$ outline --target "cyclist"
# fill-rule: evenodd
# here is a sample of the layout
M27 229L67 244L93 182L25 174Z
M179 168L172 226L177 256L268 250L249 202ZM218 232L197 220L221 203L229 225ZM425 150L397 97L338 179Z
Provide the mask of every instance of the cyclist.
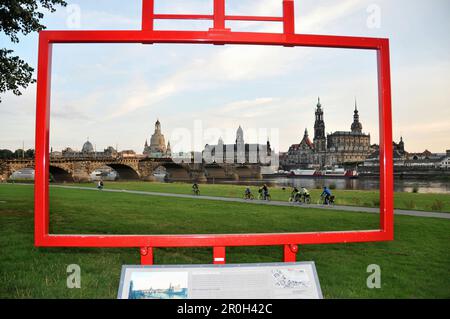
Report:
M305 187L301 186L300 189L299 193L301 198L302 198L304 203L308 202L309 204L310 200L310 194L309 192Z
M270 196L268 187L265 183L262 188L263 198L265 200L270 200Z
M289 201L291 201L298 202L300 197L299 194L299 190L296 188L298 187L294 187L291 193L291 195L289 199Z
M253 195L249 187L248 186L245 190L244 197L246 199L253 199Z
M332 194L329 188L325 186L323 188L323 193L322 191L321 198L325 199L324 200L324 202L322 202L326 205L329 205L331 196L332 196Z
M195 183L192 185L192 189L195 195L199 195L199 187L197 183Z

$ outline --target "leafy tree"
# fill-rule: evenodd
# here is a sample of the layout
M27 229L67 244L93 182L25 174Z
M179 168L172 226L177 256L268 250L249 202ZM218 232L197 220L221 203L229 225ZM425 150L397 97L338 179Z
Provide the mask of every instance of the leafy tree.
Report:
M25 151L25 156L26 158L30 158L30 159L34 158L35 154L35 153L34 149L29 149Z
M17 159L24 157L24 150L22 149L18 149L16 150L15 150L14 154L14 158L18 158Z
M11 151L7 149L0 149L0 159L12 159L14 155L15 154Z
M19 43L18 33L27 34L45 29L44 25L40 24L40 20L44 17L43 13L39 11L39 6L54 13L56 5L66 6L65 0L2 0L0 3L0 32L3 32L14 43ZM32 76L34 69L27 63L19 57L12 55L13 50L4 48L0 48L0 94L10 90L17 95L21 95L21 88L25 88L31 83L35 82Z

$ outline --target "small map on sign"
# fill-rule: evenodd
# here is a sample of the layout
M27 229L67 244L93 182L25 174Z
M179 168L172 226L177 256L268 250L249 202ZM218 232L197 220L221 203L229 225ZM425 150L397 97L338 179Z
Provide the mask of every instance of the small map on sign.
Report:
M273 269L271 272L277 288L290 288L288 289L297 288L307 288L311 287L311 283L308 275L305 270L301 269Z

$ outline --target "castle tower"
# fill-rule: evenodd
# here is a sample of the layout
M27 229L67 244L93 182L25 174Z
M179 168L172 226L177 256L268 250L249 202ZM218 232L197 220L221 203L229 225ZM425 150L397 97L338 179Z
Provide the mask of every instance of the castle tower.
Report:
M314 137L313 141L315 150L317 152L325 152L326 148L325 127L325 125L323 117L323 112L319 96L318 101L316 108L315 116L314 133Z
M355 101L355 109L354 111L353 122L351 126L351 131L354 133L362 133L362 125L359 120L359 111L358 113L356 98Z
M400 143L399 141L398 148L399 152L403 154L404 152L405 154L404 142L402 136L400 138Z

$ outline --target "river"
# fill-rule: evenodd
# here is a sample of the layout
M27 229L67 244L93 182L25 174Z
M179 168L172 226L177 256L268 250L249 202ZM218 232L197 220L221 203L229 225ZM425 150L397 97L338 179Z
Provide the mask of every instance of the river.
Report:
M378 178L372 178L362 177L355 179L335 178L331 179L321 178L296 178L275 177L259 180L227 181L213 181L210 183L253 185L261 185L262 183L266 183L271 186L288 187L297 186L295 187L303 186L309 189L321 188L325 185L328 186L332 185L335 189L350 190L378 190L380 184ZM415 187L416 187L419 193L446 193L450 194L450 181L445 180L404 179L394 179L394 192L412 192Z

